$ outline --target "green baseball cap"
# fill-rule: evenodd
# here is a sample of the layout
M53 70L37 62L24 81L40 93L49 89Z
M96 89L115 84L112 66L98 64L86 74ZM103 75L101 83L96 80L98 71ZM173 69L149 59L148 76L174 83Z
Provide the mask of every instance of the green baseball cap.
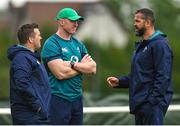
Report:
M81 16L79 16L75 10L71 8L64 8L60 10L57 15L55 19L55 20L59 20L64 18L74 21L78 20L82 20L85 19Z

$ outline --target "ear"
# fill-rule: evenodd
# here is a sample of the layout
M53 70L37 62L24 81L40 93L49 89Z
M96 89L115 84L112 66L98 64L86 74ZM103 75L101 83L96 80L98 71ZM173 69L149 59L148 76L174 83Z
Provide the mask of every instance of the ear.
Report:
M29 41L31 44L34 40L34 38L33 37L29 37Z
M59 22L62 27L64 24L64 20L62 19L60 20L59 21Z
M64 21L62 19L61 24L64 25Z
M146 20L145 23L146 26L151 26L151 21L150 20Z

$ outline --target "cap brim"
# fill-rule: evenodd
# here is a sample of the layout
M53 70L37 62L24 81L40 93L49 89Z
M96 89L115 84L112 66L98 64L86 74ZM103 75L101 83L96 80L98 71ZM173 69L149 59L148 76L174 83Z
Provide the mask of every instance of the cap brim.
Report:
M68 17L67 19L74 21L79 20L84 20L84 18L80 16L76 16L72 17ZM55 17L54 20L56 20L56 21L61 19L57 18L59 17Z
M69 17L68 19L73 21L80 20L84 20L84 18L80 16L76 16L72 17Z

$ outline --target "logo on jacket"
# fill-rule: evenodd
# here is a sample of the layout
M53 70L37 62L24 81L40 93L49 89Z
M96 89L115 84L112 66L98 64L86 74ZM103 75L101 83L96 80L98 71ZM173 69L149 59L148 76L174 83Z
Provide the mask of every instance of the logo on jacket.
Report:
M144 53L147 49L147 45L143 50Z
M37 64L41 64L40 63L37 59Z

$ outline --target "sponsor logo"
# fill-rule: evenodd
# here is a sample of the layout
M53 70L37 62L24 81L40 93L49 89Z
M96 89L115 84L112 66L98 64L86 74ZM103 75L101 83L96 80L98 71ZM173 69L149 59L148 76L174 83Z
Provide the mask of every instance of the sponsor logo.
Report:
M70 61L77 62L79 61L78 57L74 55L72 56L71 57Z
M68 52L68 49L66 48L62 48L62 52Z
M78 52L80 53L80 49L81 48L77 47Z

